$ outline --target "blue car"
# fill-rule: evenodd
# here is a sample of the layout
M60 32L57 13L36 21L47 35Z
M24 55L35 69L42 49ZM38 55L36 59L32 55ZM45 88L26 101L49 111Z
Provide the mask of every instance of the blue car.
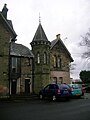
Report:
M64 98L68 100L69 98L70 100L71 95L71 91L70 87L66 84L49 84L46 86L41 90L40 89L39 96L40 99L48 98L52 99L54 102L56 99L63 98Z

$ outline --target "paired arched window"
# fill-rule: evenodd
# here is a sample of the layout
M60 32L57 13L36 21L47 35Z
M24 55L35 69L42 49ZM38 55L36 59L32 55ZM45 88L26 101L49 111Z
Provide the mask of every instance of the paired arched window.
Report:
M44 52L43 57L43 63L46 64L47 62L47 54L48 53ZM37 52L37 62L39 65L40 61L40 54L41 53Z
M62 68L61 67L61 60L60 56L58 56L54 55L54 67Z

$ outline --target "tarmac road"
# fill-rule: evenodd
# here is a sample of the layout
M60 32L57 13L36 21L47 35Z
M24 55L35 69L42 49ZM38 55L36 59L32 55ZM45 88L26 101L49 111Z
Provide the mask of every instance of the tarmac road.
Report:
M5 102L5 101L0 102L0 120L90 120L90 93L86 93L84 97L85 98L79 99L72 99L69 101L61 101L55 102L47 100L38 100L38 99L27 101L9 101Z

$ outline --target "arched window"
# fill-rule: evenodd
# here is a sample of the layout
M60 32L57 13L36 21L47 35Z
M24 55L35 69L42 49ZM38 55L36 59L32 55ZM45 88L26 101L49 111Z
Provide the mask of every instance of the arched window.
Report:
M57 67L57 58L55 54L54 57L54 67Z
M37 56L37 62L39 65L40 61L40 53L38 51Z
M48 63L47 62L47 55L45 51L44 53L44 64Z
M58 68L61 68L61 59L58 55L57 64Z
M53 83L56 84L57 84L57 77L53 77Z
M63 77L59 77L59 83L62 84L63 82Z

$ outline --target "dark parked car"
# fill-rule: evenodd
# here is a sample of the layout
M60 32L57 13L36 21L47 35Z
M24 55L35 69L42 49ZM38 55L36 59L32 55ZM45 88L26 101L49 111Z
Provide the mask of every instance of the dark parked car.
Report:
M39 94L39 98L42 99L46 98L50 98L54 101L59 98L64 98L68 100L69 98L70 100L71 95L71 91L70 87L66 84L48 84L48 85L41 90L40 90Z

